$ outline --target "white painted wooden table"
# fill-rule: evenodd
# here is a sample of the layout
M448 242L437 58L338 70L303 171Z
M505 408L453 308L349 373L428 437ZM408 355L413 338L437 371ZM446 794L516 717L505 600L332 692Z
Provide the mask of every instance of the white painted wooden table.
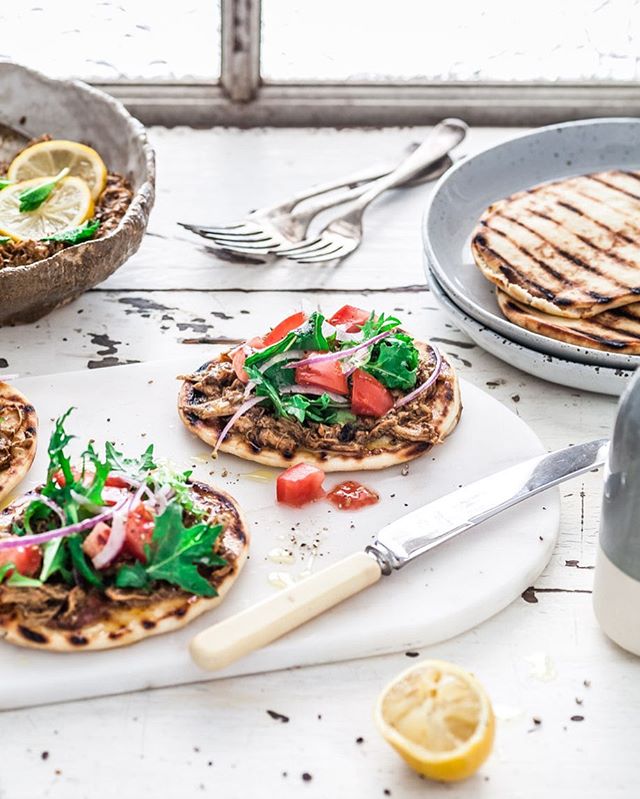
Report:
M193 796L242 797L384 797L453 796L457 798L637 797L640 780L640 663L607 641L595 623L590 598L600 499L600 476L591 474L564 487L561 540L549 566L533 588L498 616L465 635L419 653L459 662L477 673L491 694L499 720L495 752L480 773L462 786L427 784L409 771L379 737L372 723L372 707L379 690L397 672L414 661L405 653L347 663L6 713L0 717L0 798L5 799ZM423 286L419 223L429 188L398 192L378 202L368 215L366 245L341 268L232 265L217 260L175 225L176 220L209 221L228 219L324 176L335 175L397 151L424 131L154 130L150 133L158 155L158 200L143 249L105 284L35 325L0 329L0 373L43 374L188 354L195 365L206 358L208 345L263 329L304 299L333 308L347 301L364 302L372 308L398 311L418 334L436 339L465 377L522 415L550 449L608 434L616 405L612 399L564 389L524 375L478 349L447 321ZM469 153L511 135L507 130L474 130L464 148ZM287 716L287 723L270 717L268 710Z

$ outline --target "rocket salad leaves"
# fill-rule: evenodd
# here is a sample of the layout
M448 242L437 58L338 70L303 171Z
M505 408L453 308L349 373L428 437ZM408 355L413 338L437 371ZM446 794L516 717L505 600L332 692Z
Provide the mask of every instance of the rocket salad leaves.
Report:
M101 455L90 441L79 457L80 468L73 468L68 448L74 437L67 432L65 425L72 408L56 420L48 447L49 463L46 482L24 507L16 516L11 531L14 536L36 535L70 525L68 535L49 540L39 545L42 557L38 578L20 575L14 562L0 564L0 582L23 587L38 585L51 580L69 585L80 585L96 591L111 585L151 591L159 581L174 585L185 591L202 596L215 596L216 591L207 575L227 562L213 551L223 526L204 521L208 511L200 505L190 483L190 471L180 472L156 463L151 445L137 458L126 457L109 441ZM86 548L85 543L92 531L90 521L93 516L105 516L110 524L109 512L120 513L127 533L134 498L149 519L150 539L137 539L147 558L138 560L124 544L113 563L95 565L95 554Z

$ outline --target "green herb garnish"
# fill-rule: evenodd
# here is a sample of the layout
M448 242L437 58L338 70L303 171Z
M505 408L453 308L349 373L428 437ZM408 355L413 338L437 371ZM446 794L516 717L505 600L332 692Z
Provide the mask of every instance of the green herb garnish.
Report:
M41 579L40 580L23 575L17 570L14 564L9 562L0 566L0 583L4 582L8 585L19 587L34 587L42 585ZM11 573L5 582L5 578L10 571Z
M93 237L100 225L99 220L87 220L84 224L40 239L42 241L46 241L61 242L72 245L80 243Z
M155 580L163 580L195 594L210 597L218 595L216 589L198 570L198 566L213 567L225 565L226 561L214 553L213 547L222 530L222 525L211 526L202 522L187 528L183 523L183 511L179 504L173 500L167 507L163 513L156 517L154 530L150 544L145 545L146 563L137 562L132 565L124 565L118 570L115 581L116 586L129 588L148 589Z
M8 186L13 184L13 181L10 180L6 178L0 178L0 191L7 187Z
M18 198L20 203L19 208L20 212L24 213L33 211L40 207L49 197L60 180L62 180L69 172L69 168L65 167L55 176L37 186L26 190L19 194Z
M417 378L417 371L419 363L419 353L410 336L404 333L399 332L379 342L373 348L369 360L361 367L373 376L388 388L394 389L409 390L415 386Z
M11 238L6 236L0 236L0 245L3 245L11 242Z

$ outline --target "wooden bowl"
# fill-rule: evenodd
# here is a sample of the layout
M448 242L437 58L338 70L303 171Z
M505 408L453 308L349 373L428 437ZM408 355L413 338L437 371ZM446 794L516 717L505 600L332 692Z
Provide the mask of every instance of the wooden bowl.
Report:
M128 179L134 191L133 200L117 228L103 237L68 247L48 258L26 265L0 268L0 324L30 322L40 318L55 308L72 300L111 275L138 249L146 229L155 194L155 158L142 124L132 117L121 104L108 95L81 82L50 79L35 71L12 63L0 63L0 119L5 127L0 132L0 159L9 160L32 137L48 133L54 137L80 141L93 147L100 153L110 172L120 173Z

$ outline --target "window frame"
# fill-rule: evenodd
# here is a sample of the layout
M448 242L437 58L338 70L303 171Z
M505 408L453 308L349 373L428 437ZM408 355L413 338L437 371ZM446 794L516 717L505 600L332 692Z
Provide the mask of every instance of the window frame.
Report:
M376 81L366 82L265 82L260 76L261 0L221 0L221 66L219 82L148 81L92 82L123 102L135 116L148 125L207 127L217 125L243 127L268 126L288 126L339 127L426 125L448 116L460 116L473 125L522 126L546 124L571 119L605 116L640 116L640 85L636 82L557 82L553 83Z

